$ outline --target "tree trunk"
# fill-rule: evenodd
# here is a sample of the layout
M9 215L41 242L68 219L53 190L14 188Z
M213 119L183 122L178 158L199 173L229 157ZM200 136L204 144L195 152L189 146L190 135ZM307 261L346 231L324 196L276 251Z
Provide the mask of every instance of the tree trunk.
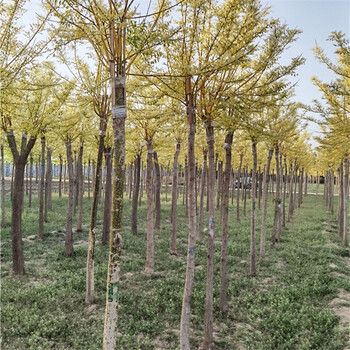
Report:
M66 191L66 183L67 167L67 162L65 162L64 167L64 175L63 188L63 192L65 195Z
M167 203L168 199L168 181L169 171L170 161L169 159L167 168L166 173L166 178L165 182L166 180L165 187L165 200Z
M260 166L259 165L258 175L259 173L258 180L258 206L259 210L261 209L261 205L262 191L263 174L262 174Z
M261 228L260 249L260 261L264 260L265 259L265 255L266 233L266 223L267 211L268 193L268 189L269 185L268 180L270 179L269 174L271 161L273 152L273 148L270 148L269 150L267 162L266 166L264 167L263 182L262 187L263 185L263 198L262 217Z
M91 187L90 180L90 168L91 162L89 157L88 161L87 174L88 191L88 198L90 201L90 194L91 190L90 185Z
M135 178L132 205L132 214L131 223L132 221L131 229L133 234L137 234L137 211L139 195L140 183L141 162L141 154L137 154L136 156L135 163L135 173L134 180Z
M42 159L41 164L41 171L40 192L40 197L39 202L40 200L39 209L39 224L38 239L41 240L43 239L43 235L44 227L43 229L44 219L44 201L45 181L45 137L41 137L41 148L42 146L41 155Z
M73 194L74 192L73 199L73 217L74 215L75 217L78 204L79 190L79 167L78 162L79 164L79 159L77 162L76 151L74 151L74 162L73 166L74 182L74 187Z
M130 163L129 170L128 182L129 188L129 193L128 195L130 200L132 198L132 194L133 188L132 184L133 176L133 165L131 164Z
M158 159L157 155L157 151L153 153L154 158L155 178L156 176L155 187L155 223L154 228L156 229L160 229L160 225L161 205L160 200L161 182L160 171Z
M242 182L241 175L242 163L243 159L243 155L241 153L240 158L240 162L237 175L237 190L236 207L236 217L238 222L240 219L240 212L239 208L240 202L240 187ZM236 185L235 183L234 186Z
M83 206L84 185L83 160L83 147L82 140L80 146L79 150L78 161L77 167L78 166L77 176L78 194L78 212L77 227L77 231L82 231L82 226Z
M344 192L343 198L344 196L343 213L344 222L343 225L343 242L344 246L348 246L348 241L349 243L348 236L348 207L349 187L349 162L348 155L346 155L344 161L344 182L343 189L344 187L343 194Z
M23 193L24 177L25 165L30 152L36 142L36 138L31 138L27 144L27 134L22 135L22 140L20 153L18 152L14 135L12 131L7 133L7 138L14 160L14 178L13 183L12 206L11 228L12 248L13 272L15 274L24 274L24 257L23 253L22 230L21 232L22 224L22 211L17 209L22 207L21 206L23 202Z
M285 227L286 223L286 195L287 187L288 175L287 170L288 172L287 165L286 156L284 156L284 170L283 189L283 198L282 217L282 226ZM283 175L282 176L283 178Z
M232 146L233 132L227 132L224 146L226 153L225 165L224 180L223 178L222 193L223 193L221 210L222 212L222 223L223 229L222 242L221 253L220 276L220 290L219 305L221 312L228 312L227 297L227 262L228 240L228 214L229 194L229 190L231 171Z
M207 271L206 294L205 306L204 333L204 337L202 345L204 350L210 349L213 345L213 291L214 257L214 234L215 226L214 228L215 216L215 174L214 151L214 144L215 140L213 127L210 122L206 124L206 132L208 147L209 169L208 178L209 212L208 237L207 260Z
M59 198L63 197L62 196L62 173L63 167L62 156L60 153L59 158L60 162L59 169Z
M1 226L2 228L6 228L6 221L5 202L5 185L4 166L4 151L2 143L0 147L1 151L1 171L1 208L2 212L1 219Z
M173 168L172 185L172 202L171 213L172 231L171 250L171 254L177 255L176 244L176 225L177 209L178 187L178 160L180 149L181 144L182 143L178 142L176 144L176 148L174 158Z
M140 183L140 189L139 202L139 206L143 205L142 204L143 191L144 183L144 175L143 166L143 162L141 159L141 166Z
M252 154L253 162L252 179L251 204L251 229L250 252L250 276L255 278L256 274L256 255L255 250L256 252L255 231L256 219L255 210L256 205L255 201L256 189L256 182L257 160L257 153L256 142L252 139Z
M343 209L345 196L344 195L344 188L345 190L344 183L344 172L343 161L341 161L339 169L339 185L338 206L338 218L337 216L338 222L338 233L341 238L343 238L344 228L344 211Z
M93 194L90 218L89 231L89 240L87 260L86 277L86 294L85 301L88 306L94 302L94 265L95 249L96 231L96 227L98 204L99 187L100 183L99 179L101 175L101 170L103 158L104 143L104 139L106 134L106 126L105 119L101 117L100 120L100 125L99 138L97 160L97 171L96 175L97 181L94 181ZM95 161L92 162L95 164Z
M279 241L279 223L281 211L281 207L280 188L280 177L279 156L279 148L277 145L275 148L276 175L276 190L274 202L275 201L274 219L272 232L272 236L271 240L272 244L275 244L276 240ZM276 235L277 233L277 237L276 239Z
M106 172L106 176L104 206L104 218L102 236L102 243L103 245L107 244L109 238L110 232L111 215L112 205L112 151L111 147L107 147L109 148L105 148L105 158Z
M186 273L184 291L183 295L180 328L180 350L190 350L190 325L191 303L194 279L195 259L196 229L196 210L195 187L195 141L196 123L195 112L193 106L193 102L191 84L191 79L187 77L186 85L188 132L188 155L189 166L188 170L189 178L189 215L188 236L187 259Z
M48 191L48 195L47 199L48 209L50 212L52 209L52 181L53 173L52 160L51 151L48 147L47 152L47 173Z
M207 150L203 150L203 165L202 176L200 194L200 204L199 211L198 230L198 239L202 241L203 235L202 236L203 231L203 215L204 201L204 197L206 185L207 164Z
M244 201L243 206L243 214L244 218L246 216L246 212L247 196L247 187L250 185L247 182L248 167L246 166L244 170L243 179L243 186L242 193Z
M66 223L65 246L65 255L70 257L73 253L73 244L72 221L73 200L74 194L74 175L72 155L71 146L71 142L67 140L66 145L67 162L68 168L68 175L69 179L68 188L68 199L67 212Z
M153 213L153 183L152 179L153 163L153 145L152 140L147 140L147 177L146 181L147 203L147 245L146 256L145 273L148 275L152 275L154 272L154 236Z
M220 201L222 194L222 187L223 169L223 163L224 162L220 161L218 163L218 173L217 188L216 205L216 206L217 211L220 207Z

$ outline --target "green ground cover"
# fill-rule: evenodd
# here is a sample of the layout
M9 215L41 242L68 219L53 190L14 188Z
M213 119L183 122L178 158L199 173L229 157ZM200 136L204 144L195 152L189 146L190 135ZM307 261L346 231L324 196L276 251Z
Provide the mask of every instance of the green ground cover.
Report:
M273 247L268 242L266 261L257 264L257 278L249 278L249 241L250 223L249 212L238 223L235 219L235 207L230 208L228 272L229 276L228 295L230 309L227 315L222 315L218 309L221 230L217 226L216 237L214 304L214 336L217 349L287 349L313 349L336 350L344 349L347 329L340 328L340 317L336 315L330 306L341 290L350 293L350 275L348 266L349 250L341 246L334 218L326 212L322 196L308 195L284 231L281 243ZM11 275L11 258L10 227L1 230L1 314L2 350L76 349L93 350L102 348L102 343L108 246L101 246L102 210L98 215L95 279L96 304L87 308L84 303L85 293L85 277L90 201L85 199L84 217L85 227L83 231L74 233L75 249L73 257L64 257L64 235L67 199L53 195L53 211L49 213L43 241L36 240L38 225L38 201L34 197L33 208L25 208L23 216L24 251L26 264L26 275L20 277ZM155 232L155 274L149 278L143 274L146 249L146 211L145 202L139 209L139 233L133 236L130 231L131 201L125 199L123 242L122 278L120 300L118 349L178 349L179 327L186 262L187 226L181 199L178 210L178 258L169 254L171 237L170 204L162 197L161 229ZM197 243L195 281L192 303L191 333L193 349L197 348L202 340L205 299L206 267L206 240ZM268 236L272 225L272 201L269 201ZM260 210L258 210L257 230L259 243ZM8 223L10 221L10 204L8 199L7 204Z

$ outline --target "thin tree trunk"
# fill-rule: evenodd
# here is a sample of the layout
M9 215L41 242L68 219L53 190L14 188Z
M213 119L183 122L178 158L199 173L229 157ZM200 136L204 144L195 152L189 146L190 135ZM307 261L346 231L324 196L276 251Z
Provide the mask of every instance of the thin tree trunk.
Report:
M256 208L255 198L256 192L256 182L257 160L257 151L256 144L255 140L252 140L252 154L253 162L252 179L251 204L251 229L250 252L250 276L255 278L256 274L256 249L255 234L256 216L255 212Z
M101 170L102 166L104 145L104 140L106 133L106 124L104 118L100 117L100 125L99 138L97 160L97 166L96 181L94 183L92 198L92 202L90 218L89 231L89 241L87 258L86 279L86 294L85 301L88 306L94 302L94 265L95 251L96 231L96 227L98 204L98 197L100 189L100 183L99 179L101 175ZM92 162L95 164L95 161Z
M133 166L134 165L130 164L128 169L129 169L128 183L129 187L129 193L128 195L130 200L132 198L132 194L133 188L132 184L133 174Z
M177 141L176 145L176 149L174 157L173 169L172 188L172 206L171 211L172 231L171 250L171 254L177 255L176 244L176 224L177 210L178 184L178 160L180 149L181 143Z
M77 227L77 231L82 231L82 226L83 206L84 185L83 160L83 145L82 140L80 146L79 150L78 161L77 167L78 166L77 176L78 194L78 212Z
M224 146L226 153L225 165L225 169L222 190L223 195L222 200L222 208L221 206L222 216L223 233L222 238L221 256L220 273L220 290L219 305L221 312L228 312L227 297L227 262L228 240L228 216L229 194L229 190L231 171L232 145L233 132L227 132Z
M6 228L6 221L5 202L5 185L4 166L4 151L2 143L0 147L1 151L1 195L1 208L2 212L1 221L1 226L2 228Z
M68 178L69 176L68 185L68 199L67 212L66 223L65 246L65 255L70 257L73 253L73 243L72 222L72 218L74 190L74 175L72 155L71 146L71 142L67 140L66 145L66 150L68 170Z
M262 185L263 175L261 171L261 169L259 166L258 175L259 173L258 177L259 181L258 179L258 206L259 210L261 209L261 205L262 191Z
M244 170L243 179L244 179L243 184L242 194L243 196L244 201L243 206L243 215L245 218L246 214L247 198L247 188L249 185L247 181L248 167L246 166Z
M74 151L74 163L73 167L74 181L74 189L73 194L74 192L73 199L73 217L74 215L75 217L78 204L79 192L79 169L80 167L78 163L79 163L79 158L77 162L76 151Z
M166 178L165 182L166 180L165 187L165 200L167 203L168 199L168 181L169 171L170 161L169 159L167 168L166 173Z
M43 239L43 235L44 227L43 229L44 221L44 201L45 181L45 137L41 137L41 148L42 146L41 153L42 160L41 163L41 176L40 187L40 191L39 218L39 224L38 239L41 240Z
M208 147L208 155L209 165L208 182L209 192L208 190L209 200L209 210L208 237L207 260L207 271L206 294L205 307L204 330L204 337L202 345L203 349L204 350L210 349L213 345L213 288L214 266L214 235L215 229L214 225L215 219L215 174L214 151L214 144L215 140L213 127L210 122L206 124L206 131Z
M147 177L146 181L147 203L147 245L146 256L145 273L148 275L152 275L154 272L154 235L153 212L153 183L152 179L153 163L153 145L152 140L147 140Z
M242 182L241 175L242 163L243 159L243 155L241 153L240 158L240 162L237 175L237 190L236 207L236 218L238 222L240 219L240 208L239 210L240 202L240 187Z
M266 234L266 225L267 209L268 193L268 189L269 185L268 180L270 179L269 174L271 161L273 152L273 148L270 148L269 150L266 167L264 167L263 182L263 197L262 218L261 228L260 249L260 261L264 260L265 258L265 254Z
M138 203L140 186L140 182L141 162L141 154L137 154L135 160L135 173L134 180L135 178L132 205L132 214L131 223L132 221L131 229L133 234L137 234L137 215Z
M280 181L279 152L279 148L277 145L275 148L276 175L276 190L275 197L274 202L275 200L274 219L272 232L272 236L271 240L272 244L275 244L276 240L279 241L279 232L278 232L281 208L280 189ZM276 235L277 233L277 237L276 239Z
M217 211L220 207L220 201L222 194L222 187L223 169L223 162L221 161L219 161L218 166L218 173L217 188L216 205L216 206Z
M87 175L88 191L88 198L90 201L90 194L91 190L90 185L91 187L90 180L90 170L91 162L89 157L88 162Z
M199 213L198 228L198 239L202 241L203 235L202 236L203 229L203 215L204 201L204 197L206 185L207 164L207 150L203 150L203 163L202 178L201 182L200 199Z
M189 215L188 236L187 261L185 283L183 296L180 329L180 350L190 349L190 324L191 302L194 280L195 256L196 232L196 211L195 188L195 143L196 121L192 95L191 81L188 77L186 82L187 102L188 137L188 155L189 167L188 171L189 177Z
M139 206L143 205L142 204L143 190L144 182L143 178L144 180L144 177L143 162L141 159L141 167L140 184L140 191L139 202Z
M110 232L111 215L112 197L112 150L110 146L105 149L105 154L106 176L105 191L104 218L103 225L102 240L102 244L107 244L109 238Z
M62 173L63 167L62 156L60 153L59 158L60 162L59 169L59 198L63 197L62 196Z
M343 189L344 187L343 194L344 192L343 198L344 196L343 212L344 212L343 216L344 220L343 227L343 244L344 246L348 246L349 239L348 238L348 215L349 215L348 211L348 207L349 187L349 160L348 155L345 155L344 164L344 182Z
M51 211L52 209L52 181L53 175L52 158L51 151L48 147L47 152L47 171L48 193L48 210Z
M339 169L339 185L338 206L338 233L341 238L343 238L344 234L344 208L343 208L345 200L344 191L345 187L344 186L344 172L343 161L341 161Z
M64 165L64 170L63 175L64 173L63 189L63 193L65 194L66 192L66 184L67 168L67 162L65 162Z
M155 223L154 228L156 229L160 229L160 225L161 205L160 200L161 182L160 171L158 159L157 155L157 151L153 153L154 158L155 180Z
M288 172L287 165L286 156L284 156L284 170L283 189L283 198L282 217L282 226L285 227L286 223L286 193L287 189L288 175L287 170ZM282 176L283 178L283 175Z

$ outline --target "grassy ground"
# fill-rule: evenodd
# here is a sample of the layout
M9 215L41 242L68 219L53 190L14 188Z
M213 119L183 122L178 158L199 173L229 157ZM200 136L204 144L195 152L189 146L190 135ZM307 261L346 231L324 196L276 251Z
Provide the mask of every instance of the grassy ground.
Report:
M348 260L350 251L342 247L338 236L334 218L325 211L322 196L309 195L284 231L281 243L273 247L268 243L266 261L257 264L257 278L249 278L249 214L238 223L234 218L235 208L230 209L228 272L229 276L228 295L230 309L227 315L220 314L218 307L220 247L221 231L217 227L216 238L214 304L214 336L217 349L252 349L256 350L305 349L339 350L345 348L346 329L340 327L341 319L336 313L339 308L348 308L350 299L339 299L339 293L349 295L350 289ZM1 231L1 298L2 350L43 349L102 349L102 342L108 248L97 241L95 271L96 304L88 308L84 306L85 290L85 272L88 232L86 225L83 232L74 232L75 250L73 257L68 258L63 255L66 208L66 199L53 196L53 212L49 213L49 221L45 226L45 234L42 243L36 239L38 224L38 203L35 197L32 209L26 207L23 217L23 229L26 275L19 277L11 275L11 258L10 227ZM155 232L155 273L151 278L143 275L146 247L146 210L144 202L139 211L139 233L133 236L130 231L131 202L126 198L124 214L122 277L120 300L118 349L178 349L179 327L186 260L187 232L187 221L184 217L184 207L179 203L178 236L178 258L169 254L171 234L170 205L163 197L161 229ZM197 242L195 281L192 303L191 334L193 350L202 341L205 298L206 268L206 242ZM84 223L88 223L90 202L85 198ZM99 211L97 236L100 241L103 213ZM272 222L272 201L268 218L269 235ZM8 200L7 209L9 223L10 205ZM260 222L260 211L258 210L258 229ZM331 303L338 299L337 306Z

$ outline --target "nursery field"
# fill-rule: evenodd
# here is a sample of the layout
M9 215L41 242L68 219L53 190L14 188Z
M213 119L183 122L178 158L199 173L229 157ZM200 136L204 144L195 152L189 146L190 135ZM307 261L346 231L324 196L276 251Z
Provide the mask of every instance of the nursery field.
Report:
M281 242L274 245L267 244L265 261L257 263L257 277L249 277L250 212L244 217L242 212L240 223L235 220L235 206L229 208L228 285L229 310L227 314L220 313L218 305L221 231L218 227L215 233L214 280L214 340L216 349L292 350L297 349L339 350L349 348L350 268L350 250L342 245L338 235L335 217L327 213L322 196L308 195L283 231ZM88 307L84 303L85 291L88 229L86 224L82 232L74 232L74 253L72 257L64 256L64 241L67 198L53 194L53 210L49 212L42 242L37 239L38 225L38 199L34 197L32 208L25 206L22 225L26 275L16 277L12 274L10 226L1 230L1 329L3 350L77 349L92 350L102 348L108 253L108 247L101 244L103 210L98 212L95 270L95 304ZM125 199L123 218L123 240L117 349L178 349L182 298L185 278L188 223L182 203L178 203L178 256L170 255L171 232L170 205L162 195L161 228L155 231L155 272L151 277L144 274L146 251L146 206L143 201L138 213L139 227L137 235L130 231L131 201ZM196 241L196 263L191 315L191 348L196 349L202 341L205 304L206 262L207 249L205 234L203 241ZM270 238L273 219L273 206L270 200L266 235ZM84 197L84 224L89 222L91 201ZM260 210L257 210L257 249L259 245ZM7 197L6 210L10 223L10 201Z

